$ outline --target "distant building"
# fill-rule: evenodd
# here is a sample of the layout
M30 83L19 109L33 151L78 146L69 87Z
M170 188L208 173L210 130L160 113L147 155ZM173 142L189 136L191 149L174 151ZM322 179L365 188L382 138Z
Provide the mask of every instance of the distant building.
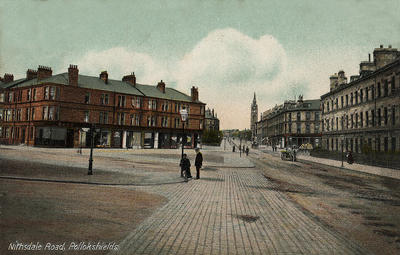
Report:
M258 141L262 144L276 145L282 147L286 147L295 145L300 146L306 143L311 143L314 147L320 145L321 137L320 123L321 119L320 100L304 100L300 95L298 101L290 100L284 102L284 104L277 106L263 113L261 119L257 124L259 127Z
M100 147L107 147L124 148L128 147L141 148L176 148L183 137L187 137L187 146L195 147L203 131L204 121L205 104L199 101L198 88L192 87L190 96L172 88L168 88L162 80L156 85L145 85L137 83L135 74L126 75L120 80L109 79L106 70L96 77L79 74L78 66L71 65L67 72L54 75L49 67L39 66L38 70L28 70L25 78L14 80L13 74L6 74L0 81L0 143L7 144L23 144L39 146L76 147L91 145L91 137L89 128L95 126L94 145ZM187 109L189 115L183 134L180 112L183 108Z
M216 113L214 113L214 109L210 110L211 109L207 109L205 112L205 124L204 129L207 130L214 130L219 131L220 125L219 120Z
M256 94L254 93L253 101L252 102L251 106L250 127L252 135L252 141L255 141L257 136L257 128L256 124L258 120L258 106L256 100Z
M391 152L400 151L400 52L396 49L391 47L385 48L381 45L380 48L374 49L372 62L369 55L369 60L360 62L360 68L359 75L350 77L350 82L347 81L344 71L340 71L330 77L330 92L321 96L322 104L322 139L323 148L332 151L341 151L342 144L345 151L349 150L359 153L363 151L378 151Z

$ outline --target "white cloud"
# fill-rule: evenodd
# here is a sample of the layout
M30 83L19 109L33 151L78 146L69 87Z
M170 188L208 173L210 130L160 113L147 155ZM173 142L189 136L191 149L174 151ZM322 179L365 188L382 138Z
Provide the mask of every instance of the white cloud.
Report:
M179 63L174 76L177 80L178 88L184 90L193 85L199 87L200 100L204 101L218 113L223 128L249 128L249 122L250 106L254 90L258 97L271 98L279 94L279 88L276 82L285 71L287 62L285 50L275 38L269 35L264 35L257 39L252 38L233 29L229 28L212 31L196 45L191 52L187 53Z
M155 60L149 55L142 53L136 52L127 48L121 47L113 48L101 51L89 51L84 56L73 59L69 59L65 61L65 66L70 63L77 64L82 74L92 75L96 76L102 71L107 70L110 78L117 79L122 79L123 76L134 71L139 83L151 84L155 84L162 79L166 80L169 76L169 73L163 65Z

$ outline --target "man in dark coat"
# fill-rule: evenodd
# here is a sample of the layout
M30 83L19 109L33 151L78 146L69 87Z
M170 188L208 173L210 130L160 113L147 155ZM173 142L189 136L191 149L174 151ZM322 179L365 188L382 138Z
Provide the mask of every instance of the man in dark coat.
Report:
M195 149L196 153L195 165L196 167L196 179L199 179L200 177L200 169L202 166L203 158L202 153L201 153L199 148L197 148Z
M188 178L192 178L190 170L190 165L191 167L190 161L187 157L187 154L183 154L183 156L180 162L181 170L181 177L183 177L184 170L186 173L186 177Z

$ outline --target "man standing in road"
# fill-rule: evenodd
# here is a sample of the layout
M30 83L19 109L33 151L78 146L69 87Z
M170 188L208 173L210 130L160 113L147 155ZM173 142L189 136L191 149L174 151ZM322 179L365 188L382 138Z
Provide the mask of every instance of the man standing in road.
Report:
M202 166L203 158L199 148L197 148L195 149L196 153L195 165L196 167L196 179L199 179L200 177L200 169Z

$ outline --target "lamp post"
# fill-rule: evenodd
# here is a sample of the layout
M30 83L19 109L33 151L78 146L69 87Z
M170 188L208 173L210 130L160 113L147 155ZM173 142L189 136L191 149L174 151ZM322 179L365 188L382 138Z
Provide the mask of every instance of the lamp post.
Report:
M183 130L182 139L182 148L181 159L183 158L184 150L184 143L185 145L184 136L184 131L185 123L188 117L188 113L186 109L184 108L180 110L180 112L182 123Z
M90 132L90 145L91 143L90 150L89 164L88 169L88 175L93 175L92 167L93 165L93 155L94 139L94 135L96 130L95 129L95 125L91 125Z
M341 135L341 167L343 168L344 167L343 162L343 151L344 143L343 145L344 141L344 135Z
M240 145L239 149L240 153L240 157L241 157L242 149L242 135L240 132Z

